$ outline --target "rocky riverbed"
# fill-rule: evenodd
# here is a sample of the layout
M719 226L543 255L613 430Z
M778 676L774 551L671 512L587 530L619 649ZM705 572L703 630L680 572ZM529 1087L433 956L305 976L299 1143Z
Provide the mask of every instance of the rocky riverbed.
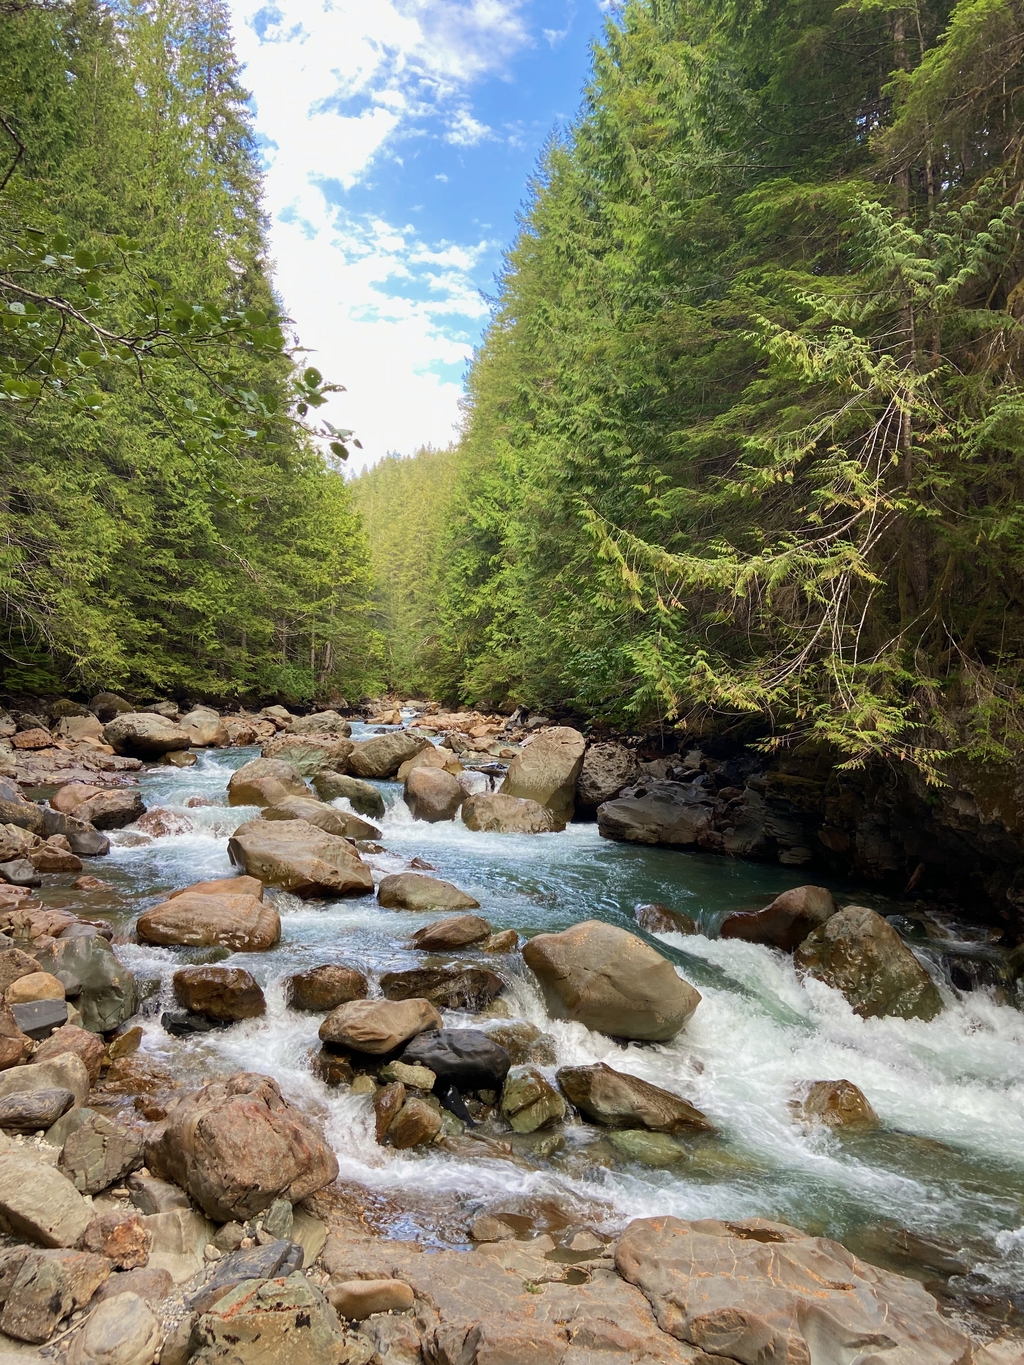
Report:
M820 1365L1010 1365L1023 1360L1024 1027L1017 960L986 927L837 881L812 886L784 859L771 868L720 856L742 822L723 767L697 753L660 768L621 745L591 745L573 728L464 713L220 714L165 705L141 713L113 694L0 720L0 930L0 1221L0 1357L106 1362L520 1362L728 1361Z

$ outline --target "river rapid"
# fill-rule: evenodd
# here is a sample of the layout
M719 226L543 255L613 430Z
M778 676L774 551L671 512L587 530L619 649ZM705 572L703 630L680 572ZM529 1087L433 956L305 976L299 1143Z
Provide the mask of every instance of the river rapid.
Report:
M923 935L907 939L935 974L946 1008L934 1021L860 1020L837 991L797 975L789 958L767 948L714 936L726 912L756 907L802 879L795 870L608 842L588 822L540 837L472 833L458 821L430 825L412 820L397 782L379 782L389 809L380 825L385 853L364 855L377 876L407 868L415 856L478 899L493 927L530 935L598 917L636 932L633 906L655 900L694 916L703 933L660 935L660 946L704 996L694 1018L671 1045L620 1045L577 1024L551 1021L522 957L463 952L506 978L509 1014L535 1024L553 1038L558 1065L603 1061L685 1096L713 1120L721 1134L669 1169L651 1169L624 1160L592 1126L568 1124L560 1150L548 1152L544 1131L516 1143L515 1155L457 1156L430 1148L398 1153L374 1143L372 1100L326 1087L310 1073L320 1018L285 1006L284 978L319 964L344 961L369 975L372 995L380 973L427 960L406 946L410 933L439 915L382 910L371 897L320 902L268 891L283 919L282 943L269 953L229 955L124 943L117 952L146 986L143 1050L180 1079L197 1082L218 1071L255 1070L275 1076L287 1098L322 1117L341 1164L341 1177L370 1191L384 1232L437 1245L465 1243L468 1221L477 1212L504 1210L541 1220L557 1208L613 1231L633 1216L770 1217L837 1238L870 1256L879 1224L966 1246L972 1273L961 1284L980 1296L1014 1294L1024 1282L1024 1014L981 990L959 995L943 978L935 950ZM226 805L227 777L258 750L203 751L193 768L156 767L139 775L145 804L181 813L192 831L141 842L131 830L115 832L110 856L88 866L110 886L79 913L104 913L124 929L170 890L231 872L225 845L234 828L260 812ZM172 1038L159 1023L161 1009L175 1007L169 981L177 966L214 959L249 969L267 993L267 1016L194 1038ZM788 1104L799 1083L841 1077L860 1087L882 1120L881 1130L846 1137L800 1125ZM867 903L887 915L906 910L858 887L832 883L839 904ZM463 1028L479 1019L449 1011L445 1024ZM216 804L190 807L193 796ZM372 733L356 723L355 739Z

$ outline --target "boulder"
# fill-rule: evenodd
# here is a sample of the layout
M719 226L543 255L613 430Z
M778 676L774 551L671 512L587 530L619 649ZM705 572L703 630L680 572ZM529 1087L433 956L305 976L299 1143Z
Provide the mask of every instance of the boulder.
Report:
M342 965L328 964L292 976L287 983L287 993L288 1003L293 1009L326 1013L348 1002L366 998L368 990L367 978L356 969Z
M48 1060L36 1062L0 1073L0 1099L19 1091L50 1089L68 1089L74 1094L76 1104L84 1104L89 1094L89 1077L87 1069L81 1059L73 1053L66 1052Z
M103 724L97 717L89 714L83 715L74 714L61 716L55 727L56 737L76 743L85 740L94 740L102 742Z
M134 829L153 838L176 837L195 832L195 826L192 820L181 812L160 808L150 809L135 822Z
M173 987L176 999L186 1010L223 1021L234 1021L259 1017L266 1013L266 1003L262 989L248 971L240 968L201 965L187 967L174 972Z
M141 1166L143 1161L143 1140L138 1132L92 1109L75 1109L61 1121L60 1133L65 1136L57 1166L82 1194L95 1194L110 1187ZM48 1134L48 1141L54 1141L59 1133Z
M355 1279L335 1284L328 1289L327 1297L341 1318L347 1321L362 1321L376 1314L394 1312L405 1312L413 1308L415 1300L411 1286L404 1281L392 1279L376 1280Z
M331 1182L338 1176L338 1159L305 1117L282 1098L276 1083L269 1077L243 1072L228 1079L215 1081L193 1094L186 1095L171 1107L161 1131L147 1141L146 1156L150 1173L178 1184L216 1221L245 1220L264 1212L276 1198L285 1198L293 1205Z
M62 982L48 972L37 971L19 978L8 987L5 998L10 1006L43 1000L65 1000L65 988Z
M97 830L119 829L135 821L147 811L140 793L136 788L102 788L84 783L74 782L62 787L51 799L51 804L57 811Z
M81 991L74 999L81 1016L82 1027L94 1033L110 1032L133 1015L138 1007L138 995L133 974L118 958L107 938L98 935L62 938L39 955L40 964L55 974L68 975L80 982Z
M6 1287L6 1298L0 1318L0 1328L8 1337L34 1344L41 1344L50 1338L62 1319L75 1310L86 1305L110 1273L110 1265L103 1257L86 1251L56 1250L37 1251L20 1247L5 1264L3 1278L11 1281Z
M800 1086L791 1107L798 1117L808 1123L819 1123L831 1128L849 1128L870 1129L880 1127L880 1119L859 1087L846 1080L822 1080Z
M266 951L280 940L281 922L276 911L253 896L209 895L186 892L145 911L135 926L140 941L157 944L202 947L222 946L235 951Z
M164 1332L157 1317L144 1299L135 1293L124 1292L99 1303L72 1342L67 1357L67 1365L150 1365L157 1356L164 1339Z
M386 809L384 800L379 791L368 782L361 779L331 771L320 771L313 776L312 781L317 795L326 803L345 798L357 813L379 819L383 818Z
M48 1061L69 1052L78 1056L85 1067L90 1081L93 1085L98 1081L106 1051L102 1038L95 1032L67 1023L56 1030L35 1049L34 1062Z
M319 1030L320 1039L329 1045L381 1056L394 1051L423 1031L441 1029L442 1018L432 1004L423 999L405 999L400 1001L356 1000L339 1005L324 1021Z
M41 876L32 863L26 858L18 858L0 862L0 879L10 885L22 887L32 887L41 885Z
M259 713L259 719L272 721L277 729L285 728L291 725L294 718L284 706L278 705L272 705L263 708Z
M479 908L479 902L450 883L436 878L413 872L405 872L386 876L381 880L377 893L378 903L387 908L415 911L470 909Z
M64 872L81 872L83 865L81 860L71 849L69 841L62 835L54 835L28 852L28 859L36 870L43 873Z
M240 826L228 843L228 852L232 862L263 882L305 897L322 897L365 894L373 890L372 873L346 838L326 832L304 820L272 820L256 819Z
M411 944L418 949L430 952L441 952L454 951L471 944L480 943L492 935L492 927L488 921L479 916L469 914L449 917L435 921L412 934Z
M49 807L42 808L43 828L41 832L48 837L58 833L66 838L73 853L81 857L104 856L109 853L110 841L91 824L74 816L68 815Z
M583 736L576 730L568 727L555 727L536 734L521 752L512 759L500 790L501 794L534 801L548 809L565 825L573 816L576 783L582 769L586 743Z
M305 821L333 835L352 840L361 839L376 839L380 837L380 830L360 817L338 809L329 804L306 797L292 797L264 809L262 816L263 820L300 820Z
M382 779L394 776L403 762L413 757L431 744L427 738L414 735L406 731L394 731L353 745L348 761L349 770L358 777Z
M763 909L756 912L736 912L728 915L721 925L720 934L722 938L734 938L767 945L791 952L815 929L826 922L837 911L832 895L826 888L808 885L791 889L779 896Z
M37 1041L48 1038L54 1031L69 1022L69 1008L65 1000L43 1000L9 1006L18 1029L30 1038Z
M305 735L324 733L346 737L351 734L351 727L348 721L333 709L299 717L293 717L291 721L291 733Z
M84 1250L103 1255L120 1269L127 1270L144 1267L148 1261L152 1236L138 1215L118 1210L98 1215L92 1221L81 1238L81 1245Z
M270 1235L264 1243L244 1249L236 1248L217 1264L212 1277L189 1301L191 1309L201 1312L207 1312L239 1284L249 1281L283 1277L302 1267L304 1259L302 1248L283 1237ZM268 1222L272 1221L271 1213L277 1206L287 1211L286 1223L292 1220L292 1210L286 1201L277 1201L267 1212L263 1220L264 1234L268 1233Z
M0 995L0 1071L19 1064L27 1059L32 1052L33 1042L20 1028L11 1009Z
M228 732L218 712L206 707L197 707L181 717L180 726L189 736L189 747L198 748L213 747L217 748L229 746L229 737Z
M243 896L251 896L263 901L264 889L263 883L257 878L244 875L238 875L195 883L168 894L167 901L185 894Z
M467 828L476 832L520 834L539 834L559 832L566 824L551 811L532 800L499 793L483 794L467 796L462 805L462 818Z
M16 980L35 974L39 971L39 963L35 958L17 948L8 948L0 952L0 994L5 995Z
M456 777L441 768L421 766L412 769L405 780L404 794L407 806L415 819L433 823L454 819L463 801L463 791Z
M866 1018L894 1015L905 1018L933 1019L942 1009L941 995L924 967L902 941L894 928L881 916L867 907L849 906L831 916L801 943L795 954L796 966L843 993L857 1015Z
M702 999L696 990L677 975L672 965L653 948L626 931L600 921L586 921L560 933L538 935L524 944L523 958L539 980L550 1015L579 1022L588 1028L611 1036L644 1041L668 1041L676 1036Z
M261 751L264 758L282 760L292 765L302 776L312 778L321 773L334 771L343 772L353 747L352 741L338 735L313 733L300 736L284 733L272 736L263 743Z
M650 934L677 933L686 935L695 934L699 931L696 922L688 915L682 912L674 911L663 905L656 903L646 903L635 906L634 917L638 925Z
M642 775L640 763L635 751L617 742L607 742L590 745L586 750L576 789L576 804L580 809L591 812L602 804L615 798L625 788L636 782Z
M389 1144L398 1149L407 1149L432 1142L440 1133L443 1121L440 1109L418 1097L409 1097L388 1126L387 1137Z
M175 1283L168 1271L147 1265L123 1272L105 1282L98 1293L96 1302L101 1302L125 1293L135 1294L153 1306L161 1304L171 1295Z
M16 782L0 777L0 824L12 824L37 835L44 835L44 812L43 808L25 797Z
M15 1234L43 1247L71 1247L77 1244L93 1216L92 1208L64 1175L52 1167L32 1157L0 1152L0 1214Z
M506 1078L501 1098L501 1110L516 1133L529 1133L564 1118L567 1111L566 1102L535 1065L523 1065L511 1069Z
M169 1209L153 1215L143 1216L142 1221L152 1240L148 1266L152 1268L167 1271L176 1285L192 1279L205 1266L204 1250L212 1241L216 1230L213 1224L190 1206Z
M626 789L618 799L604 803L597 810L598 829L602 836L611 840L678 847L715 847L718 836L713 823L715 800L704 787L668 781L645 781L641 787Z
M315 1285L298 1271L283 1278L243 1281L221 1298L213 1309L199 1317L192 1337L200 1347L190 1358L190 1365L233 1365L236 1361L251 1365L338 1365L350 1361L355 1365L370 1357L353 1353L341 1331L335 1313Z
M379 980L382 992L387 1000L425 999L439 1008L478 1011L499 995L504 988L503 980L483 967L463 966L425 967L384 973Z
M31 1091L15 1091L0 1099L0 1129L6 1132L23 1133L33 1133L50 1128L75 1102L75 1096L71 1091L63 1088L44 1088Z
M310 797L310 790L298 772L291 764L279 759L260 758L250 761L232 773L228 783L228 798L230 806L253 806L264 807L276 805L292 796Z
M426 1067L436 1075L435 1091L442 1094L450 1085L461 1091L491 1090L500 1093L512 1063L507 1050L482 1031L470 1029L438 1029L432 1032L424 1032L412 1039L402 1052L401 1060L408 1065Z
M53 747L53 737L46 727L34 727L15 734L10 739L10 743L16 750L33 751Z
M141 1171L129 1175L127 1182L130 1200L142 1215L151 1215L169 1212L175 1209L191 1209L191 1202L188 1196L174 1184L161 1180Z
M514 1021L510 1020L488 1024L487 1036L507 1051L513 1065L521 1065L531 1062L540 1065L553 1065L556 1060L556 1047L551 1035L542 1033L537 1026L521 1020Z
M104 726L103 735L104 741L114 749L115 753L145 759L159 756L171 751L188 749L191 742L189 733L183 726L161 715L149 712L130 712L120 714Z
M671 1133L700 1130L709 1131L713 1126L701 1112L682 1098L635 1076L618 1072L601 1062L591 1065L560 1068L557 1074L558 1083L570 1102L593 1122L612 1128L643 1128L653 1131Z
M405 1102L407 1092L404 1082L396 1081L379 1088L373 1096L373 1103L375 1122L375 1141L382 1146L386 1141L390 1125L397 1116Z
M916 1365L959 1365L972 1358L970 1339L938 1313L935 1301L920 1284L861 1262L836 1242L760 1221L723 1223L708 1219L691 1224L670 1216L632 1221L618 1241L614 1261L621 1277L643 1290L662 1330L716 1358L723 1356L746 1365L808 1365L812 1362L901 1360Z
M463 766L453 752L449 749L431 745L421 751L412 758L405 761L400 767L396 775L398 781L404 783L411 772L420 767L428 767L444 770L451 774L456 774L464 771Z

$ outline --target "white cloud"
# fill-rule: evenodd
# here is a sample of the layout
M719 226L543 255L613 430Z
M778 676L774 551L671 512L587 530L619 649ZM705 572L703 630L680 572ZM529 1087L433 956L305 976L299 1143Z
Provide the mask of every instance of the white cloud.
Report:
M366 179L382 155L395 156L401 138L438 135L457 147L468 147L494 135L471 111L472 84L504 69L509 58L531 41L521 13L523 0L292 0L231 0L236 44L254 100L266 161L265 193L278 290L317 368L349 390L323 410L335 425L355 428L371 461L392 448L408 452L422 442L445 443L454 435L462 392L460 375L486 312L471 273L490 242L425 242L413 227L354 215L344 207L345 192Z

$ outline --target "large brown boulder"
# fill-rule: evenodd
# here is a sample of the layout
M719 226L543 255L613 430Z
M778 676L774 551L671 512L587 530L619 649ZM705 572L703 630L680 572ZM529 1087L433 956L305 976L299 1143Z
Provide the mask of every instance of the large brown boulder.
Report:
M836 913L836 907L831 893L824 887L806 885L794 888L780 895L762 910L755 912L735 912L726 917L721 926L721 937L741 939L745 941L764 944L792 952L814 930Z
M479 902L447 881L414 872L406 872L385 876L379 884L377 896L379 902L383 907L413 911L472 909L479 908Z
M228 797L230 805L255 806L266 807L276 805L292 796L311 797L310 789L293 766L281 759L254 759L232 773L228 783Z
M342 735L322 733L310 733L301 736L285 732L274 735L262 743L261 752L264 758L281 760L290 763L302 776L311 777L325 771L344 771L353 746L352 741Z
M240 968L206 965L196 965L177 970L173 978L173 988L176 999L186 1010L223 1021L233 1021L259 1017L266 1013L266 1005L263 991L248 971Z
M197 748L212 747L227 747L229 743L228 732L218 712L203 706L194 709L181 717L180 726L189 736L189 747Z
M425 999L406 999L401 1001L357 1000L339 1005L323 1022L319 1031L321 1041L333 1046L376 1055L384 1055L396 1050L415 1036L429 1030L441 1029L442 1021L437 1009Z
M646 1294L662 1330L717 1359L721 1357L747 1365L814 1365L818 1362L897 1360L912 1365L960 1365L973 1357L970 1340L938 1312L935 1300L919 1283L861 1262L836 1242L758 1220L724 1223L708 1219L695 1223L664 1217L632 1221L616 1245L615 1264L621 1276Z
M496 793L471 795L463 801L462 818L467 828L476 832L536 834L557 832L565 828L565 821L534 800Z
M611 1036L646 1041L667 1041L675 1037L696 1009L701 995L678 975L668 960L632 933L592 919L560 933L538 935L524 944L523 957L541 984L549 1013L554 1017L578 1021L588 1028Z
M631 785L640 778L642 771L639 760L634 750L615 742L606 742L589 746L586 751L576 790L576 804L583 810L592 811L605 802L613 799L625 788Z
M280 940L281 928L280 918L275 909L252 896L206 895L186 891L144 912L137 921L136 932L141 941L157 944L203 947L221 946L236 951L266 951Z
M432 823L454 819L463 801L463 790L455 776L441 768L423 765L412 769L406 777L404 791L406 803L414 818Z
M358 969L336 964L327 964L293 975L287 983L288 1004L294 1009L326 1013L347 1002L366 998L368 991L367 978Z
M351 733L351 724L336 711L328 710L299 717L293 717L291 721L291 733L304 735L326 733L347 738Z
M282 1197L293 1205L336 1179L339 1168L335 1155L306 1118L283 1099L273 1079L254 1073L242 1073L225 1080L216 1081L181 1099L169 1110L165 1124L146 1143L146 1163L151 1173L186 1190L210 1218L219 1223L253 1218Z
M500 790L501 794L532 800L545 807L564 823L568 823L573 814L576 783L582 769L586 744L584 737L576 730L569 727L555 727L538 733L512 761Z
M347 799L354 810L360 814L374 818L383 818L386 809L384 800L379 791L368 782L348 775L330 771L320 771L313 776L312 781L317 794L322 801L331 802L340 798Z
M492 925L480 916L468 914L449 917L433 922L415 932L411 939L412 945L421 950L431 952L454 951L471 944L480 943L492 934Z
M104 741L113 747L116 753L144 759L159 756L165 753L189 748L191 741L188 731L181 725L158 714L150 712L127 712L117 716L104 726L103 735Z
M884 918L867 907L849 906L833 915L802 942L795 955L795 965L844 994L856 1014L866 1018L894 1015L905 1018L933 1019L942 1009L941 995L927 971Z
M430 741L424 737L414 735L406 731L394 731L354 745L348 760L350 772L360 777L381 779L394 776L402 764L430 745Z
M679 1096L629 1074L617 1072L602 1062L591 1065L561 1068L557 1074L558 1084L572 1104L594 1122L611 1128L642 1128L652 1131L671 1133L709 1129L713 1126L701 1112Z
M240 826L228 843L228 852L232 862L265 883L304 896L317 897L366 894L374 889L370 870L345 838L328 833L305 820L272 820L256 819Z
M138 788L101 788L85 783L74 782L61 787L51 799L51 804L56 811L99 829L120 829L136 820L147 811Z
M423 967L383 973L380 980L381 989L386 999L394 1001L423 998L439 1008L479 1011L485 1007L504 990L504 983L496 974L486 969L470 965L453 965L434 967Z
M380 829L355 815L338 809L324 802L305 797L291 797L275 805L265 808L261 817L266 820L303 820L331 834L350 839L376 839L380 837Z

